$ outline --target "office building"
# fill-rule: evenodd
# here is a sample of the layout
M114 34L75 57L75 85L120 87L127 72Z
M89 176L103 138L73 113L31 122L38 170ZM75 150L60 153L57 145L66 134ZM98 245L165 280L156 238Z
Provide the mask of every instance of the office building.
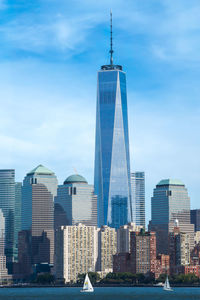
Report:
M136 225L145 227L145 173L143 172L133 172L135 173L131 173L131 179L132 199L132 213L133 221Z
M140 232L140 231L143 227L144 226L139 226L134 223L129 223L126 225L120 226L120 227L117 231L117 252L120 253L125 253L130 252L130 233L133 232Z
M155 190L154 188L153 196L151 200L151 211L152 217L149 228L151 231L155 231L157 236L157 253L168 254L169 245L168 244L169 240L168 238L169 232L172 232L174 228L174 221L177 219L179 223L180 231L184 233L188 233L190 236L190 249L194 248L194 225L190 223L190 199L187 190L185 186L181 181L177 180L169 179L165 179L167 180L162 180L157 184Z
M40 165L28 173L24 179L22 189L22 229L31 233L32 253L32 264L40 263L44 262L53 263L54 249L54 198L57 194L57 179L54 173L45 167Z
M21 216L22 194L22 183L20 182L16 182L15 185L15 205L14 222L14 261L17 261L18 259L18 234L21 230Z
M200 209L195 209L190 211L191 215L191 223L194 224L195 232L198 231L200 231Z
M15 170L13 169L3 169L1 170L0 171L0 208L2 211L5 218L5 254L7 258L7 263L11 263L13 260L14 237L14 221L15 199Z
M117 251L117 233L115 229L107 226L103 226L99 229L98 234L98 260L97 267L98 271L109 273L109 272L113 272L113 255L115 255Z
M63 278L65 282L76 282L78 278L78 274L86 273L90 271L95 273L97 263L98 251L98 232L97 227L93 226L87 226L83 224L79 224L74 226L63 226L56 230L55 239L55 275L58 280L63 280Z
M189 234L183 233L180 232L177 236L176 234L175 241L176 265L183 265L185 266L190 264L190 238Z
M94 189L93 185L89 185L84 177L76 174L70 176L64 181L63 185L58 185L57 195L55 198L55 228L65 225L74 225L80 223L91 226L97 226L97 197L94 193Z
M98 72L97 89L96 131L95 158L95 166L94 183L95 193L98 197L98 226L107 225L111 227L117 228L132 221L130 168L129 146L128 123L127 98L126 85L126 75L122 68L122 66L113 64L112 35L112 29L111 32L111 37L110 64L102 66L100 71Z

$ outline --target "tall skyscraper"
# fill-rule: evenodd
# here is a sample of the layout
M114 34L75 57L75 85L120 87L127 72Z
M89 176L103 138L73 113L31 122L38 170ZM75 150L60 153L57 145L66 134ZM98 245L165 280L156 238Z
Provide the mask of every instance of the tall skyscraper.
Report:
M131 178L132 198L132 213L133 221L136 225L145 227L145 173L143 172L133 172L135 173L131 173Z
M98 226L107 225L117 228L132 221L131 196L130 166L129 147L128 122L126 83L126 74L122 71L122 66L113 64L112 33L112 14L111 17L111 38L110 61L110 65L103 65L98 73L97 86L97 100L96 123L95 167L95 175L94 181L95 193L98 197Z
M53 263L54 247L54 198L57 193L57 179L54 173L45 167L40 165L28 173L24 179L22 189L22 230L26 230L31 232L32 244L32 253L33 263L37 263L46 262Z
M190 236L190 246L192 250L194 243L194 225L190 223L190 199L187 190L185 186L181 181L177 180L169 179L165 179L167 180L162 180L157 184L155 190L154 188L153 196L151 200L151 211L152 217L150 227L151 230L156 231L157 235L157 247L158 253L168 253L168 238L169 232L172 232L174 228L174 222L177 218L181 232L188 233Z
M17 261L18 257L18 234L21 229L21 215L22 193L22 183L20 182L16 182L15 185L15 206L14 223L14 260Z
M5 218L5 254L7 258L7 263L12 262L13 258L14 238L14 220L15 198L15 170L13 169L2 169L4 170L0 170L0 208L2 211Z
M58 185L57 195L55 198L55 227L57 228L64 225L76 225L77 223L81 223L86 225L97 226L97 197L94 193L94 189L93 185L89 185L84 177L80 175L76 174L70 176L64 181L63 185Z

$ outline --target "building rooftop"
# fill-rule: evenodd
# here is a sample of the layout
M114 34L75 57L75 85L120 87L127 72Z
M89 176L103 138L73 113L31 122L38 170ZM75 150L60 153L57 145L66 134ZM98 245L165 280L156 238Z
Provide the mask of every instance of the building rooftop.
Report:
M157 185L157 186L170 185L175 185L184 186L184 183L177 179L163 179L165 180L161 180Z
M67 178L64 182L64 184L80 183L86 183L86 184L88 183L86 179L82 176L77 174L73 174L75 175L72 175L68 177Z
M35 174L40 175L54 175L54 172L53 172L47 168L40 164L41 165L39 165L35 168L29 172L28 171L27 175L31 175Z

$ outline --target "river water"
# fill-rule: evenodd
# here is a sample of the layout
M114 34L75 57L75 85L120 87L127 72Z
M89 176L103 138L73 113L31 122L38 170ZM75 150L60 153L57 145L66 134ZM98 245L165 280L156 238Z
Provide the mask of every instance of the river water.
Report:
M148 300L170 300L168 299L177 300L195 300L200 299L200 288L174 288L174 292L166 292L161 288L133 287L125 288L115 287L95 288L94 293L80 293L80 288L51 288L0 288L0 300Z

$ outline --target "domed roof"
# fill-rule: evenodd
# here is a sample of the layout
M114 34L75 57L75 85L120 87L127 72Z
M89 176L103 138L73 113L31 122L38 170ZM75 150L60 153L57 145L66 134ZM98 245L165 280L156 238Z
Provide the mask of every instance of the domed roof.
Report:
M68 177L67 178L64 182L64 184L79 183L84 183L88 184L87 183L86 179L82 176L77 174L73 174L75 175L72 175Z
M157 186L170 185L175 185L184 186L184 182L183 184L180 180L174 179L163 179L165 180L161 180L157 185Z
M26 174L29 175L37 174L40 175L54 175L54 172L53 172L47 168L40 164L41 165L39 165L35 168Z

